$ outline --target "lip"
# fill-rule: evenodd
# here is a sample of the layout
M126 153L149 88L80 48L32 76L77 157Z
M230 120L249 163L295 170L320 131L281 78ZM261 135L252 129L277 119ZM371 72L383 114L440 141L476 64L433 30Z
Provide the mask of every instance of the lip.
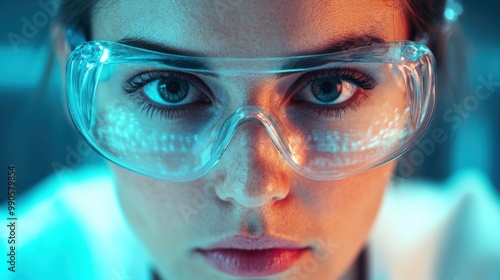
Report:
M195 250L204 257L208 264L220 271L233 276L242 277L261 277L270 276L284 271L288 269L304 255L310 248L289 240L266 236L258 238L248 238L240 236L235 236L214 243L204 248Z

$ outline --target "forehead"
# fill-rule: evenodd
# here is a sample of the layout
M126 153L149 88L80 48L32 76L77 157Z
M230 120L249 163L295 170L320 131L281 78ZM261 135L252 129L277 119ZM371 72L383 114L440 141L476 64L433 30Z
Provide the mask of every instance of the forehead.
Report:
M345 37L365 34L380 37L387 41L405 39L408 33L406 23L402 12L395 1L371 0L277 0L273 1L261 0L248 1L240 0L212 0L208 1L164 0L119 0L105 3L96 7L92 20L92 39L117 41L127 38L138 38L205 56L220 57L254 57L285 56L299 53L305 55L308 51L322 48L326 42L338 41Z

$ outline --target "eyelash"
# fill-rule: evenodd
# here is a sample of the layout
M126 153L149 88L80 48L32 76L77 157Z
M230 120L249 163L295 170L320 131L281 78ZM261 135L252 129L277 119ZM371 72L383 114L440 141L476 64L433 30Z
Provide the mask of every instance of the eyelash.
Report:
M154 72L143 72L126 81L126 85L123 87L124 91L130 94L136 104L151 118L156 114L168 120L176 119L191 114L201 106L212 104L209 98L200 102L177 106L163 106L150 101L148 97L143 96L143 94L135 94L147 84L160 79L171 78L178 78L185 81L204 94L210 91L206 85L196 77L192 75L179 72L156 71ZM312 81L323 78L336 78L342 81L350 82L364 90L372 90L378 84L368 73L349 68L329 68L306 73L300 77L292 86L290 91L294 97L298 91L302 90L309 85ZM332 105L321 105L290 99L303 110L315 113L319 119L320 116L340 118L346 113L352 110L356 110L361 104L370 97L365 92L359 93L356 91L351 99L340 104Z
M350 82L364 90L373 90L377 85L377 81L367 73L350 68L329 68L306 73L299 78L292 87L291 93L294 97L298 91L300 91L309 86L312 81L323 78L336 78L342 81ZM341 119L344 114L350 111L354 111L370 97L365 91L360 93L356 92L351 99L343 103L332 105L322 105L299 101L292 98L291 101L303 109L316 114L319 119L322 115L328 118L332 117Z
M371 90L376 86L376 82L370 75L365 72L361 72L355 69L349 68L328 68L306 73L297 80L297 82L306 83L317 79L324 78L339 78L339 79L352 82L361 87L367 90Z

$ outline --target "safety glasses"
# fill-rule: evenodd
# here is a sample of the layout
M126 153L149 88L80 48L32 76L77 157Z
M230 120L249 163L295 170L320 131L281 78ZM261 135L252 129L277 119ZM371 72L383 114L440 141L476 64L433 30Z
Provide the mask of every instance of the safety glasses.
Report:
M375 168L398 157L421 137L430 122L435 102L435 62L432 53L425 45L410 41L388 42L329 54L270 58L220 58L192 57L160 53L107 41L91 41L78 46L72 53L67 64L67 88L70 113L77 128L94 149L112 162L136 172L159 179L181 182L195 180L210 171L219 161L241 127L256 123L270 138L286 163L302 176L317 180L336 180Z

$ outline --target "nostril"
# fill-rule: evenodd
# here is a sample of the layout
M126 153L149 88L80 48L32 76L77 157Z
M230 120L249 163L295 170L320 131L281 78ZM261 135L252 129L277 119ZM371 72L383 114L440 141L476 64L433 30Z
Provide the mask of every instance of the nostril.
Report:
M275 197L269 193L264 192L257 195L249 195L246 191L241 189L236 186L230 186L226 185L216 189L216 194L221 200L235 204L239 204L247 208L253 208L262 206L268 203L276 200L276 197Z

